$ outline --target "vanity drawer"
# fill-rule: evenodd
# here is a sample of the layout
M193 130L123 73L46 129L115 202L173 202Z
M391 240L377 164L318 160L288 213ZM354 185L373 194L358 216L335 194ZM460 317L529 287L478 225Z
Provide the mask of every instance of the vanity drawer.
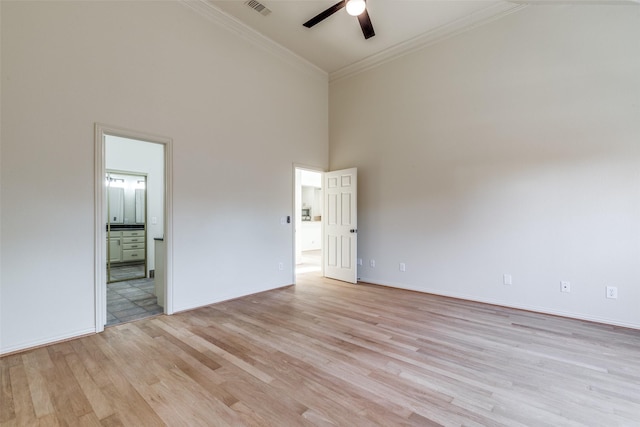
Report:
M123 242L124 244L133 243L144 244L144 237L125 237L123 238Z
M145 247L143 243L124 243L123 246L123 250L133 250L144 249Z
M142 260L145 258L145 253L144 249L124 249L122 253L122 255L123 261L127 261Z
M122 232L122 236L125 238L130 237L144 237L145 231L143 230L123 230Z

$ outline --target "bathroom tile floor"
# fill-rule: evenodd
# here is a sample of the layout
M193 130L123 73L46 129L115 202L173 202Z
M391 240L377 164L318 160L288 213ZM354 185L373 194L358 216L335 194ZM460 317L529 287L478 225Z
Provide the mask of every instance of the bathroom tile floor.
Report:
M154 279L144 278L107 284L107 321L106 326L110 326L144 318L163 313L163 308L157 304L157 298L154 294Z
M139 264L115 265L111 265L109 272L110 276L112 280L123 280L131 278L145 278L146 274L146 267L144 262Z

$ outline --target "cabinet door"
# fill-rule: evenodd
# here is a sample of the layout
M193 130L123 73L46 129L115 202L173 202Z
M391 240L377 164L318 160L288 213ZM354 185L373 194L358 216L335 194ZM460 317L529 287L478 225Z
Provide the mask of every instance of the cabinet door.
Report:
M122 239L119 237L111 237L109 240L109 262L118 262L122 261Z
M145 259L145 253L144 249L131 249L129 250L123 250L122 255L122 260L125 261L141 261Z
M134 250L143 249L145 248L144 244L140 243L126 243L126 239L124 239L125 241L122 246L123 250L123 252L129 250Z
M144 240L145 240L143 236L137 237L125 237L127 236L123 237L123 244L125 245L131 243L136 243L144 245Z
M126 238L131 237L144 237L145 233L145 231L143 230L125 230L123 231L122 232L122 236Z

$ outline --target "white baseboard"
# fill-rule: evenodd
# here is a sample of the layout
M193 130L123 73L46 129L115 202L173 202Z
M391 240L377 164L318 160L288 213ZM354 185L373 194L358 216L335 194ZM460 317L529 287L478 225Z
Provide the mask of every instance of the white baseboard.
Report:
M96 333L96 328L90 328L88 329L84 329L60 335L21 343L0 349L0 356L31 349L46 345L50 345L87 335Z
M574 319L633 329L640 329L640 324L622 322L612 319L595 316L586 315L582 313L577 313L551 309L533 305L514 304L510 302L496 299L478 297L476 296L452 292L446 292L425 288L420 288L400 283L388 282L383 283L378 281L366 278L358 278L359 282L367 283L375 285L390 287L424 293L477 302L517 309L569 318Z
M533 305L515 304L505 301L452 292L443 292L438 290L419 288L400 283L388 282L383 283L367 278L360 278L359 282L419 292L424 293L495 305L570 318L575 319L640 330L640 324L629 323L601 317L550 309ZM87 335L96 333L96 328L90 328L75 331L70 333L21 343L8 347L0 349L0 356L65 341ZM175 313L187 311L212 304L290 286L289 284L266 289L255 289L247 294L237 295L230 294L203 304L199 302L196 306L190 307L178 308Z
M285 288L293 285L293 283L288 284L278 285L265 288L259 287L246 290L240 293L230 293L205 301L200 300L191 304L184 304L178 307L174 307L174 314L185 312L208 306L214 304L235 299L249 296L277 289Z

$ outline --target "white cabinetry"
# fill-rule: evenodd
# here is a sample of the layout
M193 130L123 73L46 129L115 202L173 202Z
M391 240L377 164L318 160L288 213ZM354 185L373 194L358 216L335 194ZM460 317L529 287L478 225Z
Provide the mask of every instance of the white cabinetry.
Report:
M145 260L145 230L124 230L121 232L123 241L122 250L122 261L126 262L133 261L141 261Z
M144 261L146 257L145 242L145 230L133 230L111 231L108 236L109 250L109 259L111 263L118 262L127 262Z
M122 241L121 232L117 232L111 232L108 238L109 248L108 246L109 254L109 261L113 263L114 262L122 262Z

